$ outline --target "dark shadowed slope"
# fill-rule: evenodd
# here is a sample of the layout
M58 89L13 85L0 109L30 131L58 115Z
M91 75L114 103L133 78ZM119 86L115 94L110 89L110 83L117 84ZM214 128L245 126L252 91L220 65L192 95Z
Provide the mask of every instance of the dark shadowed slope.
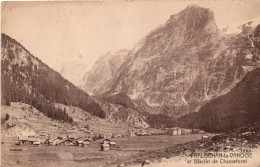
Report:
M226 94L208 102L207 104L201 107L197 113L192 113L181 118L177 120L175 125L183 127L203 129L207 131L214 132L225 131L246 125L250 125L257 121L260 121L260 67L248 73L236 86L236 87Z

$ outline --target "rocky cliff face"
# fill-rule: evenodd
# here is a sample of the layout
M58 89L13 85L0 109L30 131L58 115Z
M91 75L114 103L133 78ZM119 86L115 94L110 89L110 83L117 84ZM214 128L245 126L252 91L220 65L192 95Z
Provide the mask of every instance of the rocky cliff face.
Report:
M133 49L129 51L127 58L121 65L112 81L101 86L96 84L94 89L101 90L97 94L103 93L104 98L114 94L123 93L127 95L143 110L153 114L158 113L178 117L198 110L206 102L227 92L237 84L246 74L259 66L259 35L256 28L248 26L247 30L239 34L225 34L219 30L215 23L213 11L200 7L191 5L176 15L172 15L166 23L150 33L136 45ZM103 81L102 77L95 78ZM94 96L97 93L93 92Z
M85 91L92 95L96 95L101 94L109 90L110 88L110 84L113 83L114 79L115 79L119 69L123 62L125 62L127 58L129 50L125 49L123 49L113 53L109 52L103 56L99 59L97 61L89 72L84 74L82 80L83 84L81 86Z

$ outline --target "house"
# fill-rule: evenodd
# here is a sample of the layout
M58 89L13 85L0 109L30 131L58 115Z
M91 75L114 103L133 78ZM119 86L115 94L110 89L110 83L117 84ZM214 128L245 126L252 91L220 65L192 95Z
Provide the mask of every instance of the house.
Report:
M67 134L67 136L63 138L63 145L66 146L70 146L75 144L75 138L73 137L69 137Z
M102 143L101 146L101 151L105 151L110 150L110 145L106 143Z
M84 147L90 145L90 139L83 139L85 140L81 139L79 141L78 139L75 143L75 146Z
M182 134L191 134L192 132L192 130L190 129L183 129L182 132Z
M84 145L83 144L83 140L78 140L77 142L79 147L83 147Z
M103 142L103 144L110 144L110 140L108 139L104 139Z
M103 142L102 144L101 142L101 151L112 150L116 149L116 142L113 142L108 139L104 139Z
M47 146L50 145L50 139L46 139L43 143L43 145Z
M104 139L102 144L101 142L101 151L105 151L110 150L110 140L109 139Z
M182 135L182 129L178 128L172 128L168 129L168 134L173 136L174 135Z
M54 141L55 144L53 145L59 146L63 146L64 145L63 140L59 139L58 139Z
M140 131L142 132L136 132L136 135L139 136L148 136L150 134L148 132L144 132Z
M38 139L37 139L33 137L28 137L28 145L33 145L34 142L38 142Z
M73 144L74 142L74 146L82 146L83 140L83 139L80 135L80 137L75 138Z
M56 145L56 143L58 139L57 138L53 138L48 140L49 145Z
M112 142L111 140L110 145L110 150L112 150L116 149L116 142Z
M76 138L73 143L74 146L79 146L78 140Z
M90 139L85 139L83 142L83 147L90 145Z
M128 135L129 137L133 137L136 136L134 131L128 131Z
M64 140L60 139L56 138L58 139L54 139L52 143L52 145L58 146L62 146L63 145L63 141Z
M70 146L72 142L72 140L68 139L66 139L63 141L65 147L66 146Z
M203 138L201 139L209 139L209 137L205 135L201 137Z
M169 129L168 132L169 135L174 136L172 135L177 135L178 133L177 129Z
M65 140L67 140L65 144L65 145L70 146L75 146L76 142L76 139L72 137L69 137Z
M34 143L33 141L33 146L39 146L41 143L39 141L35 141Z
M73 141L67 138L68 139L60 139L56 140L55 139L56 143L55 145L62 146L70 146L73 142Z
M182 135L182 130L181 129L177 129L177 135Z
M20 136L18 137L20 145L27 145L28 143L28 137L26 136Z

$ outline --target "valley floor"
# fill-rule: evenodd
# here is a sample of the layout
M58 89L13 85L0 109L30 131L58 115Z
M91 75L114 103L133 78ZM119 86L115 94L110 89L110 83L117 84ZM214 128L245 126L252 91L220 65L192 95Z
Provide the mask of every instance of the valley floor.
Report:
M100 144L102 140L95 141L91 143L89 147L61 146L42 146L38 147L28 146L16 146L17 138L9 138L11 137L2 138L2 142L5 142L2 145L2 166L9 166L16 167L14 166L25 167L45 167L68 166L72 167L81 166L116 166L139 155L140 154L144 154L151 151L155 151L159 149L164 149L177 144L184 143L197 140L201 138L201 134L195 134L193 135L167 136L168 135L154 136L142 136L134 137L116 138L112 140L116 142L119 148L115 150L105 151L100 151ZM14 149L19 150L14 152Z
M146 161L150 162L152 164L146 164L143 166L162 167L185 166L189 167L198 166L235 166L239 167L250 166L259 166L260 164L259 160L260 154L259 141L251 142L253 141L248 140L247 144L241 144L243 141L235 143L236 142L227 142L225 137L220 137L202 140L200 134L195 134L191 135L169 136L166 135L156 136L142 136L119 138L111 140L116 142L119 147L115 150L104 151L100 151L100 144L102 140L93 141L90 146L86 147L64 146L42 146L38 147L28 146L16 146L15 143L18 139L8 137L2 139L1 166L6 167L58 167L62 166L67 167L105 167L109 166L116 167L120 166L139 167ZM207 154L215 152L221 155L214 158L204 156ZM239 160L243 163L222 163L226 160ZM217 164L212 163L214 159L219 161ZM197 156L191 157L192 152ZM232 140L229 135L227 140ZM237 156L233 157L229 157L236 154ZM225 158L224 155L230 156ZM242 162L246 160L246 164ZM199 159L202 162L198 162ZM238 138L242 136L237 136Z
M122 137L125 134L127 129L119 124L114 124L105 120L101 120L97 118L90 117L80 110L74 109L67 109L72 115L75 120L77 120L80 125L86 122L93 131L98 133L113 132L114 135L120 134L122 136L117 138L111 138L116 144L117 148L114 150L104 151L100 151L100 144L104 140L98 140L91 142L89 146L84 147L70 146L47 146L41 145L37 147L25 145L15 145L18 141L18 136L44 134L48 136L77 135L86 134L86 132L77 127L73 131L73 125L65 124L52 120L28 105L20 103L13 103L10 107L2 106L1 117L4 118L9 113L10 117L6 122L1 125L1 166L6 167L82 167L95 167L142 166L140 165L157 167L158 166L168 167L177 166L213 166L212 162L212 158L203 158L200 154L217 153L230 156L221 161L228 160L231 156L234 160L247 161L246 163L230 163L220 164L222 157L215 159L219 161L215 166L254 166L260 166L259 162L260 153L259 149L260 141L260 123L250 126L243 127L224 134L217 135L207 134L196 134L176 135L172 136L168 135L139 136L131 137ZM80 120L80 117L88 118L88 120ZM191 157L195 152L197 156ZM202 162L196 162L199 160L206 160ZM202 139L202 136L206 136L206 138Z

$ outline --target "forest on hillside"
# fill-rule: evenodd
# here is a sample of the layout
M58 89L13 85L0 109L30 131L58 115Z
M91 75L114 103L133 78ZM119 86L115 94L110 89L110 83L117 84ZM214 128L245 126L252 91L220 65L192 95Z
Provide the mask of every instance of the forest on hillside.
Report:
M1 77L2 87L2 91L1 95L2 99L2 104L7 104L11 102L23 102L31 105L48 116L55 119L61 119L67 122L72 122L72 118L68 117L69 116L65 112L55 108L53 104L56 103L61 103L67 105L71 105L82 109L92 114L101 118L105 118L106 114L102 109L88 94L81 90L71 83L65 79L58 73L50 68L28 52L25 48L16 41L12 39L6 35L2 34L2 57L1 61L2 65L1 67L2 73ZM22 51L27 53L26 60L21 60L20 58ZM17 63L19 58L21 64ZM36 60L38 63L34 64Z

